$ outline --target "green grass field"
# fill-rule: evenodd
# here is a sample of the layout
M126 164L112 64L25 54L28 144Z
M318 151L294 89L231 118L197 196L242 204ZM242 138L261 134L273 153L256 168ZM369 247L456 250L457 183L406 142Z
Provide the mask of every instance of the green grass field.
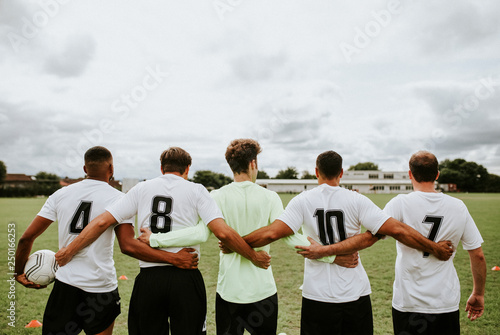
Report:
M461 325L463 334L500 334L500 272L490 271L494 265L500 265L500 229L500 194L453 194L466 203L480 230L485 241L483 248L487 259L488 271L486 290L486 311L482 318L474 322L470 322L463 311L472 287L472 280L467 252L459 248L454 262L460 278L462 288L461 311ZM41 334L41 328L25 329L24 326L32 319L42 320L45 304L51 289L35 290L27 289L18 284L13 289L8 281L9 277L8 258L11 252L8 245L8 226L12 221L16 228L17 241L45 201L45 198L16 199L0 198L0 250L3 260L0 264L0 275L2 279L0 283L0 334ZM299 288L302 282L303 270L303 258L295 254L279 240L271 248L273 272L278 286L279 304L279 331L290 335L299 334L301 295ZM379 242L369 249L360 252L363 263L371 281L375 334L392 334L391 310L392 286L394 275L395 241L390 239ZM137 260L123 255L115 243L115 262L118 276L126 275L130 280L118 282L122 303L122 314L117 318L114 334L127 334L127 311L134 278L139 270ZM202 246L202 255L200 267L205 279L208 297L208 334L215 334L214 313L215 289L217 280L218 260L217 241L213 237ZM35 241L33 250L46 249L57 250L57 227L55 223ZM369 195L378 206L383 207L394 195ZM16 305L16 318L15 327L8 326L9 306L13 300ZM283 194L282 199L285 206L294 195ZM11 299L11 293L15 293L15 299Z

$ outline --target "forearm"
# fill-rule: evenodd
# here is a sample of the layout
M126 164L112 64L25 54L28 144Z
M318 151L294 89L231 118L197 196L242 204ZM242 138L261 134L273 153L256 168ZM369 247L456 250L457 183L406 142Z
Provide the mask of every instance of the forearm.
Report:
M146 244L139 241L135 239L130 239L132 240L127 241L127 246L123 246L120 242L120 246L122 253L142 261L158 263L167 263L171 264L175 262L176 254L174 253L168 252L152 248Z
M31 239L26 239L22 237L19 241L16 252L15 261L15 271L16 275L20 275L24 273L24 267L30 254L32 247L34 241Z
M245 242L249 244L252 248L260 247L264 246L277 240L284 237L293 236L294 232L286 223L280 220L275 220L271 225L258 229L249 234L244 237Z
M311 244L305 235L299 234L300 233L295 233L295 234L285 237L282 239L285 243L288 246L294 250L297 250L295 246L308 246ZM333 263L335 259L335 255L331 256L328 256L317 259L319 261L326 263Z
M348 238L340 242L329 245L324 246L324 251L322 254L323 257L333 255L340 255L351 254L369 247L378 241L378 237L374 236L368 231L364 232L366 233L359 234Z
M487 275L486 262L483 252L481 247L477 249L469 252L470 256L471 270L473 277L473 294L484 296L485 291L486 273Z
M210 234L210 231L202 221L194 227L191 227L165 233L151 234L150 239L150 243L151 247L181 247L200 244L207 241Z
M66 254L73 256L78 252L92 243L109 227L117 221L114 218L109 212L105 212L97 217L88 224L83 230L66 248Z
M224 245L233 251L250 260L252 260L255 255L255 250L233 229L229 227L229 228L224 235L218 235L214 233Z

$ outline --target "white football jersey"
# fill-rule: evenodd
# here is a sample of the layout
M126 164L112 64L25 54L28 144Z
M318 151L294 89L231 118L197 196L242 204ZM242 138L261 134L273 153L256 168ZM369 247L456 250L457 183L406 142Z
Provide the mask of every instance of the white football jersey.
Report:
M154 233L163 233L196 226L200 219L206 224L217 218L223 218L222 214L217 205L203 185L188 181L179 176L172 174L166 174L159 177L139 183L130 190L122 199L106 209L119 223L137 214L138 226L148 228ZM140 261L140 267L163 266L171 264ZM175 253L183 248L177 247L171 247L160 249ZM195 248L199 254L199 245L185 247Z
M366 197L356 192L350 191L340 187L333 187L326 184L322 184L313 189L302 193L292 199L279 219L286 223L296 233L302 226L303 234L311 237L323 245L332 244L361 233L361 224L375 235L378 230L389 217L385 213ZM340 303L358 300L362 296L370 294L371 290L369 280L360 259L357 268L345 268L335 264L323 263L315 260L305 259L303 294L305 298L323 302Z
M453 262L455 252L448 261L441 261L432 255L408 247L397 241L397 256L395 268L395 280L393 290L393 307L397 310L403 312L432 313L446 313L458 310L460 299L460 283ZM450 240L456 249L461 240L464 250L473 250L479 248L483 241L481 236L475 224L464 203L460 200L441 193L413 192L409 194L398 195L387 204L384 210L387 214L407 224L425 236L435 241Z
M79 182L60 189L50 196L38 214L40 216L53 221L58 221L59 248L65 247L72 242L89 222L106 210L104 208L125 195L105 182L91 179L86 179ZM95 242L78 252L67 265L60 267L56 273L56 278L60 281L92 293L108 292L117 288L117 280L113 257L114 236L114 226L108 228Z

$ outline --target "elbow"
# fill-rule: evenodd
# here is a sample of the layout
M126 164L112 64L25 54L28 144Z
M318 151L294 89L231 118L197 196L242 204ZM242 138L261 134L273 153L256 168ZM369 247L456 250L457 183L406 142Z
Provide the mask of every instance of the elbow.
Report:
M283 236L277 231L273 230L269 230L265 235L265 239L273 242L281 238Z
M223 230L217 232L216 236L220 241L225 242L229 239L231 235L229 231Z
M121 252L126 255L133 257L134 251L134 249L132 245L128 243L119 243Z

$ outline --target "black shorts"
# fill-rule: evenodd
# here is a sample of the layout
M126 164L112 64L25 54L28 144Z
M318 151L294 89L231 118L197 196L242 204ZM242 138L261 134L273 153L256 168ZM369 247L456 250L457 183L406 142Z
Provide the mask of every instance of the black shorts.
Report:
M206 323L207 301L203 278L199 270L188 270L177 268L173 266L158 266L147 268L142 268L135 281L130 303L128 321L129 335L176 335L193 335L206 334Z
M320 335L343 334L353 334L368 335L373 334L373 321L371 301L369 295L361 297L357 301L342 303L328 303L311 300L303 297L302 301L301 322L301 335Z
M57 335L62 334L71 335L75 335L80 333L82 329L89 335L99 333L107 329L114 321L120 313L120 297L117 289L110 292L102 293L89 293L78 288L59 281L56 279L47 303L43 318L42 335Z
M278 307L278 296L275 294L265 299L254 303L242 304L229 302L225 300L217 293L216 298L216 321L217 335L240 335L244 334L245 328L251 335L275 335L277 329Z
M393 322L394 333L397 335L408 335L412 334L425 335L439 334L440 335L459 335L460 333L459 310L454 312L437 314L402 312L392 308Z

